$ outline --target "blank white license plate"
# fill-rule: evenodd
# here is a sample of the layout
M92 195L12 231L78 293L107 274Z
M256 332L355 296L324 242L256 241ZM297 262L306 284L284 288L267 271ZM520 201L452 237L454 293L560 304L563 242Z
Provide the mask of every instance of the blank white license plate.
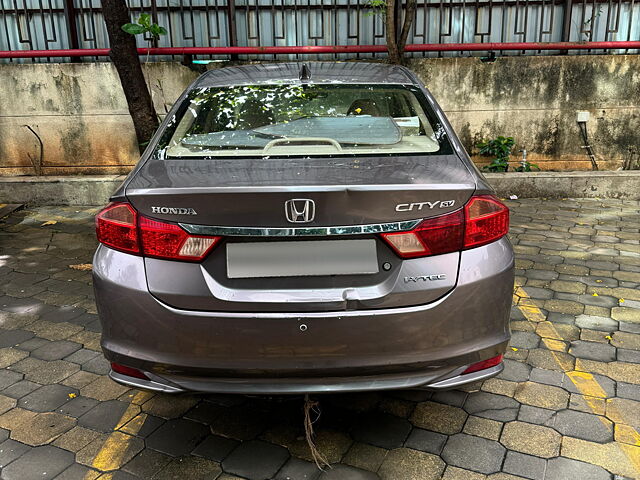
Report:
M257 278L336 275L371 274L378 272L376 242L373 238L363 240L339 240L274 242L227 243L227 270L229 278Z

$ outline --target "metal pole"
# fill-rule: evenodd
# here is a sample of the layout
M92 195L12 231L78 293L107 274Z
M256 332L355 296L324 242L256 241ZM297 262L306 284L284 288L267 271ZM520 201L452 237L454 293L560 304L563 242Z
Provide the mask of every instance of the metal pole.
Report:
M156 24L158 23L158 16L156 0L151 0L151 12L152 22ZM158 47L158 41L155 37L154 39L153 37L152 42L153 47Z
M67 30L69 45L71 49L79 49L80 47L77 27L76 22L76 17L74 4L74 0L64 0L63 7L64 5L64 13ZM72 62L80 62L80 59L76 57L72 57Z
M141 48L137 49L139 55L208 55L253 55L298 54L348 53L364 53L387 52L387 45L338 45L334 46L286 46L252 47L179 47ZM405 52L439 51L488 51L511 50L577 50L600 49L610 50L623 49L640 49L640 41L608 41L604 42L522 42L500 43L475 43L463 44L457 43L435 44L411 44L406 46ZM110 49L63 49L61 50L24 50L0 51L0 58L36 58L59 57L109 56Z
M398 44L402 27L403 13L403 0L397 0L395 3L395 9L394 16L396 27L395 32L396 30L396 36L395 40L397 45Z
M563 25L562 36L561 40L564 42L569 42L571 34L571 26L572 8L573 0L565 0L563 8ZM564 50L559 53L562 54L567 54L569 50Z
M228 31L228 42L230 47L237 47L237 40L236 19L235 0L227 0L227 9ZM238 54L231 54L230 59L234 61L238 60Z

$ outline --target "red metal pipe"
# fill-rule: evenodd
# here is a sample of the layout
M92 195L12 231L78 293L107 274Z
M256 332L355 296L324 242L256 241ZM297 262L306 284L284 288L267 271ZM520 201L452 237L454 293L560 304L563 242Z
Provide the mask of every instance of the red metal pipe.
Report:
M110 49L61 49L59 50L22 50L0 51L0 58L35 58L58 57L72 57L95 56L108 56Z
M573 50L596 49L636 49L640 48L640 41L609 41L607 42L519 42L497 43L471 43L423 44L411 44L406 46L405 50L409 52L420 51L482 51L515 50Z
M137 54L142 55L150 54L155 55L235 55L252 54L256 55L269 54L324 54L347 53L383 53L387 51L386 45L338 45L334 46L277 46L255 47L179 47L139 48ZM408 52L419 52L468 51L549 50L620 49L640 49L640 41L611 41L609 42L553 42L547 43L537 42L484 43L409 44L404 49ZM0 51L0 58L35 58L60 57L108 56L110 49L65 49L61 50L24 50Z

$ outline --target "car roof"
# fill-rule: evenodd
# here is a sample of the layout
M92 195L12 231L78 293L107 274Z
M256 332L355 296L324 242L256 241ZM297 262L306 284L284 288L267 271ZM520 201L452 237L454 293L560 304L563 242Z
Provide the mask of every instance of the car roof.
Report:
M303 65L307 65L309 78L303 82L313 84L319 83L326 84L336 83L385 84L417 84L417 80L409 70L401 66L382 63L371 63L355 62L302 62L259 64L225 67L211 70L202 75L194 86L195 88L221 86L246 85L252 85L300 82Z

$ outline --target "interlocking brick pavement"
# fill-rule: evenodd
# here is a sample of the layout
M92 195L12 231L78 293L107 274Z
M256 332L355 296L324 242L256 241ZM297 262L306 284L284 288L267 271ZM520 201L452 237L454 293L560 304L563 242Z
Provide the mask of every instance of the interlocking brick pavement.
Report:
M638 202L611 200L557 200L531 199L508 202L512 209L511 236L518 257L511 326L514 334L502 374L497 378L449 392L402 391L318 396L323 414L315 426L317 446L334 467L323 472L314 466L302 429L302 400L297 397L264 398L220 395L166 395L142 392L115 384L105 375L109 368L99 351L100 327L94 306L90 272L69 267L90 262L95 245L92 221L95 208L46 207L15 212L0 223L0 478L5 479L209 479L370 480L484 479L587 480L640 478L640 215Z

